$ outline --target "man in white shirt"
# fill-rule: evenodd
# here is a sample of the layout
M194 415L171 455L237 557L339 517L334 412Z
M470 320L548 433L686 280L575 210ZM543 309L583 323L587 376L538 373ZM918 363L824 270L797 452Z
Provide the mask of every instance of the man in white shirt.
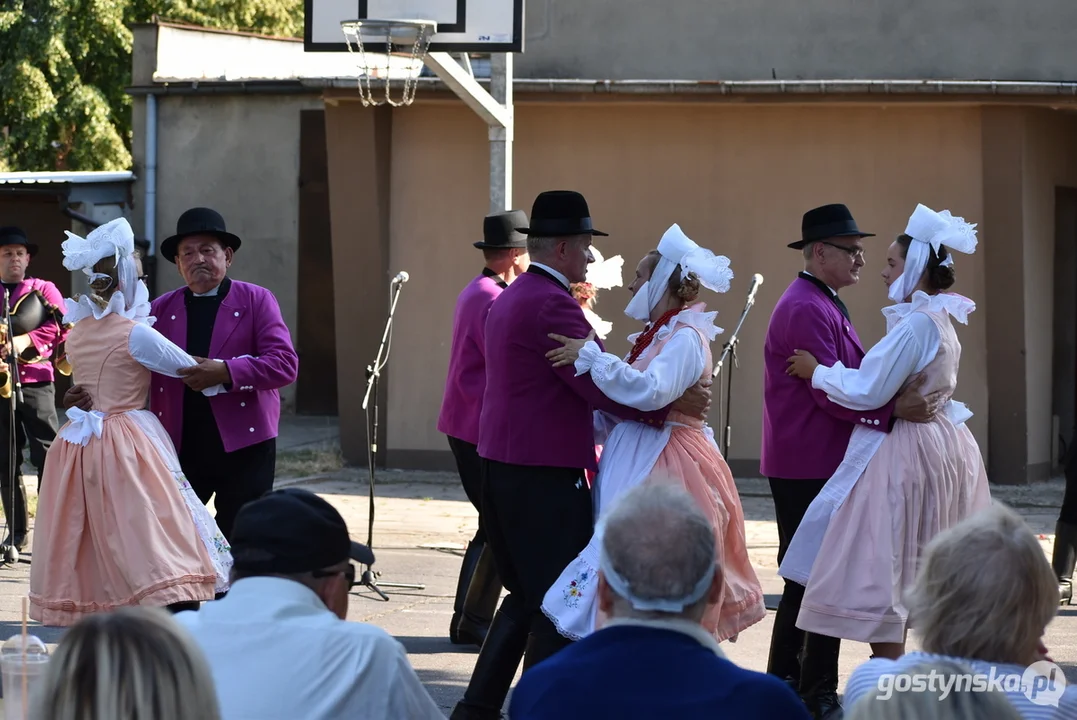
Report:
M231 540L234 563L231 590L222 599L207 603L198 611L181 612L175 617L187 628L205 654L213 674L223 720L333 720L358 717L365 720L444 719L444 715L425 690L411 666L403 646L383 630L372 625L346 622L349 589L356 583L352 560L369 565L375 561L370 548L351 541L345 521L331 504L307 490L290 488L269 493L243 507L237 515Z

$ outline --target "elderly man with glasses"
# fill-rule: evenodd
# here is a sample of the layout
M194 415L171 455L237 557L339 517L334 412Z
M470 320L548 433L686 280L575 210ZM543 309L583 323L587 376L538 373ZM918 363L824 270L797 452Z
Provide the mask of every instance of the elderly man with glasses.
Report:
M855 423L864 423L888 432L896 418L926 423L937 409L918 392L919 380L882 408L861 412L847 409L829 400L824 392L813 388L810 382L787 374L788 360L796 350L808 350L827 366L840 362L847 368L859 368L865 352L838 291L856 284L865 263L863 241L874 234L861 232L847 207L838 203L813 209L803 215L801 239L787 246L803 252L804 269L781 296L771 316L765 342L764 396L761 474L769 478L779 534L779 565L806 511L842 461ZM838 718L842 711L837 696L839 639L798 630L796 623L805 587L788 580L776 613L767 669L799 692L814 718Z

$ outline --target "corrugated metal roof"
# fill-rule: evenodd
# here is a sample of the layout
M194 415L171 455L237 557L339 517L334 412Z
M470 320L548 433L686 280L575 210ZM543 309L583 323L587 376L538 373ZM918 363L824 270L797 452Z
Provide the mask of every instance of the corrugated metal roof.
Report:
M79 184L100 183L133 182L135 178L133 171L74 171L72 172L14 172L0 173L0 184Z

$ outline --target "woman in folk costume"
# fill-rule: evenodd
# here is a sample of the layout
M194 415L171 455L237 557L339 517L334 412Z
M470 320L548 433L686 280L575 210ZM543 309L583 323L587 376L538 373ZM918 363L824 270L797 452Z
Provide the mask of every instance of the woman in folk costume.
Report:
M965 324L975 305L970 299L947 292L955 280L951 251L972 254L977 246L974 224L918 204L904 232L890 247L883 276L893 305L884 309L888 334L866 354L858 370L819 365L811 354L798 350L790 360L789 373L811 381L814 388L824 390L831 401L854 410L882 407L915 376L924 375L923 394L939 393L947 403L931 423L896 421L889 434L865 425L855 427L842 464L809 507L778 572L781 576L807 586L796 626L806 631L870 643L875 656L895 659L904 653L908 614L902 594L913 581L922 549L935 535L991 504L987 478L979 447L965 423L971 414L965 406L950 399L957 384L961 346L950 318Z
M717 557L725 583L719 599L708 607L701 624L719 641L730 639L765 616L762 590L747 554L742 506L733 478L705 423L672 412L662 427L624 421L596 411L596 439L604 444L594 495L598 523L592 540L545 595L543 610L563 635L577 640L591 633L600 624L596 595L603 517L624 492L645 481L679 483L694 497L715 528ZM717 292L727 292L732 275L728 259L699 247L674 224L663 236L657 248L639 262L626 315L649 324L646 330L629 337L635 344L626 361L600 351L595 342L550 336L565 345L548 353L555 366L574 363L578 374L589 373L596 386L611 400L640 409L664 407L712 371L710 344L721 330L713 324L717 312L705 312L705 304L696 301L701 285ZM688 604L700 601L710 582L684 589ZM652 609L659 612L680 611L657 601Z
M195 365L196 361L150 326L148 289L139 279L131 229L124 218L99 226L84 239L69 232L63 245L64 267L88 274L91 293L68 301L64 323L74 323L66 344L76 383L90 387L96 409L87 413L74 407L45 459L43 491L39 499L30 583L30 617L46 625L70 626L86 615L132 605L171 606L172 610L186 609L227 589L232 560L228 546L213 519L182 474L172 442L158 419L145 409L151 371L176 378L178 369ZM212 396L223 389L217 385L202 392Z

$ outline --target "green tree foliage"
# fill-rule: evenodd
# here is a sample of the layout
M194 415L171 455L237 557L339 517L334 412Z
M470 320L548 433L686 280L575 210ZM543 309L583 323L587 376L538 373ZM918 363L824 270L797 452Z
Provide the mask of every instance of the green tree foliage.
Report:
M300 36L302 28L301 0L0 0L0 170L120 170L131 168L131 101L125 90L130 81L132 38L128 25L152 21L156 15L173 21L231 30L243 30L278 36Z

